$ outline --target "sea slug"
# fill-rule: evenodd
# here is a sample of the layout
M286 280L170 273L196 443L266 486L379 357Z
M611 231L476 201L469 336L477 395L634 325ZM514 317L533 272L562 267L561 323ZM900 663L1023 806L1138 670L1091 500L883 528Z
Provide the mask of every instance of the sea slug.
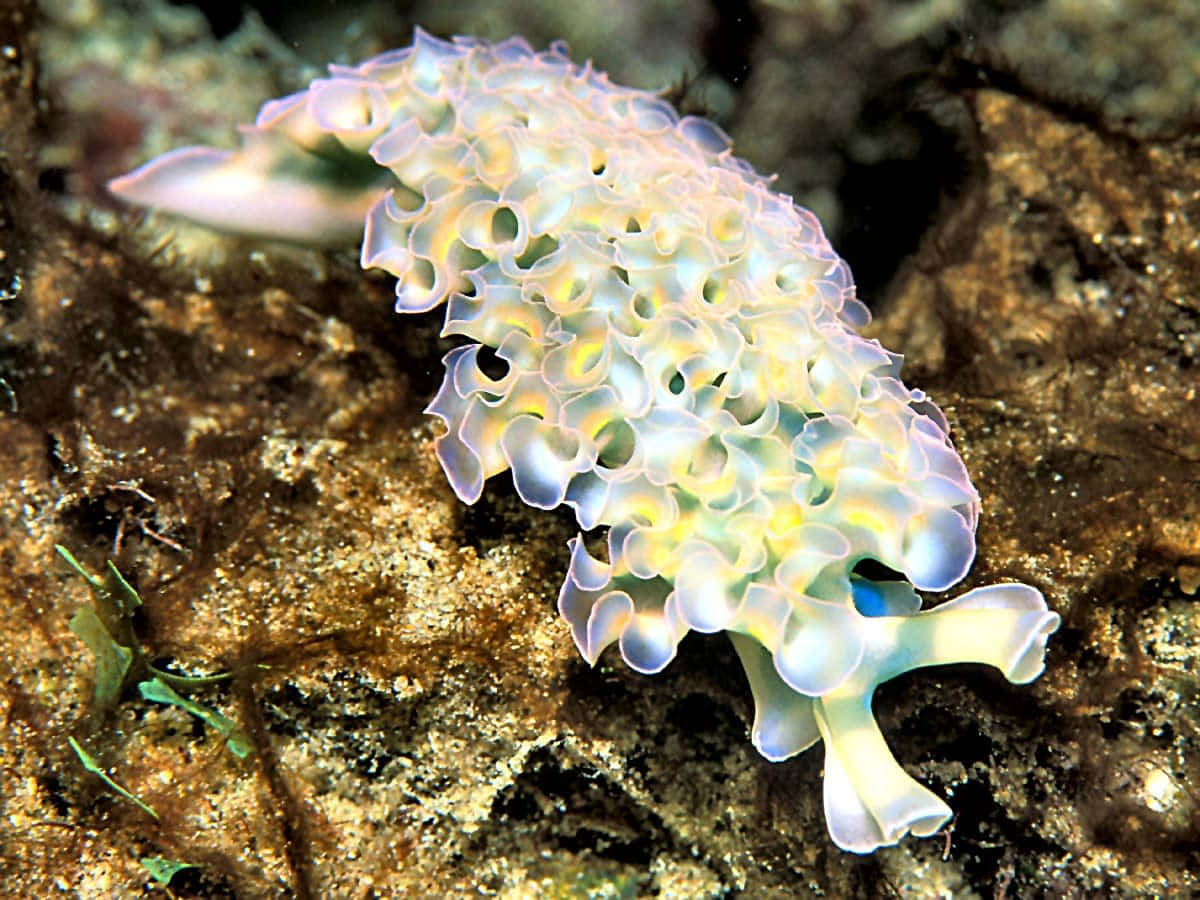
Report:
M989 663L1020 684L1042 672L1046 640L1060 622L1036 589L1013 583L981 587L924 612L915 590L944 591L963 578L973 560L979 501L937 405L899 380L901 358L856 332L870 317L816 219L733 154L726 134L705 119L682 116L655 94L615 85L588 64L573 64L560 43L535 53L525 41L440 40L418 30L413 45L351 67L335 66L303 92L266 103L237 151L185 147L110 183L114 194L221 229L312 244L362 240L361 262L396 276L396 310L417 313L447 303L444 333L469 339L445 356L446 376L428 411L446 423L435 452L456 494L468 504L479 499L486 479L509 469L521 499L537 508L572 507L582 530L608 527L606 554L575 537L557 606L589 664L614 642L630 667L651 674L667 667L686 633L727 631L746 670L756 708L751 741L769 760L781 760L824 741L824 809L835 844L858 853L938 830L951 813L946 804L904 772L887 747L870 709L875 686L913 668L957 662ZM492 349L487 372L481 364L481 344Z

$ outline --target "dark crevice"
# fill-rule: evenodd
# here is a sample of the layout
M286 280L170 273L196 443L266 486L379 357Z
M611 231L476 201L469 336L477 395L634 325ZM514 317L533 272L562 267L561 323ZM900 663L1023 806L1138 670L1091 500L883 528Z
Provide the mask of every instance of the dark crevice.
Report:
M713 0L712 7L716 15L705 37L703 48L710 70L736 87L744 84L751 74L754 47L762 30L762 23L755 11L754 5L741 0Z

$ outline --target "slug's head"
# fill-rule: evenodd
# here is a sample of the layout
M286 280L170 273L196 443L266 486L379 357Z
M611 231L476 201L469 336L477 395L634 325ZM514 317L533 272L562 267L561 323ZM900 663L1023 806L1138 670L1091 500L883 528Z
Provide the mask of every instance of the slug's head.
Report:
M241 127L242 146L235 151L192 146L171 151L108 183L108 190L127 202L158 209L222 231L310 245L335 245L355 242L362 234L366 214L395 180L388 171L377 165L365 151L391 121L391 111L378 85L365 81L351 70L336 69L332 78L317 81L309 90L264 104L254 125Z

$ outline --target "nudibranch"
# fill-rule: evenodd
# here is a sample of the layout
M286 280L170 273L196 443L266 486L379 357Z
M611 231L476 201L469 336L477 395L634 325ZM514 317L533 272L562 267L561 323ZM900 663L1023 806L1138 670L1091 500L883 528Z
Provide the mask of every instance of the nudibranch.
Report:
M944 591L963 578L973 560L979 500L936 404L899 380L900 357L856 332L870 317L816 219L733 154L729 138L712 122L678 113L653 93L615 85L588 64L573 64L561 43L537 53L523 40L436 39L418 29L413 45L350 67L334 66L306 90L265 104L235 150L177 149L110 183L115 195L223 230L319 245L362 240L361 264L396 276L396 311L420 313L447 303L444 333L468 339L445 356L446 378L427 410L446 424L435 451L456 495L473 504L488 478L509 469L521 500L538 508L571 507L583 531L607 527L606 553L576 536L557 607L590 665L614 642L627 665L647 675L667 667L687 632L728 632L745 669L755 703L752 743L768 760L782 760L824 741L824 809L833 842L858 854L939 829L952 811L901 769L879 731L870 706L876 685L914 668L960 662L988 663L1019 684L1042 672L1046 640L1060 622L1036 589L1016 582L981 587L925 611L915 590Z

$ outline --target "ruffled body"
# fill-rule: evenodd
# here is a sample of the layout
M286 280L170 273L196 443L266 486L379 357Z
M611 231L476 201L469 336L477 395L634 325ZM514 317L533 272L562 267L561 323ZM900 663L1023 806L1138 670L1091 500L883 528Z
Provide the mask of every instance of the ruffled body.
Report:
M486 479L510 469L520 498L535 507L570 506L584 531L608 528L603 545L574 538L558 607L589 664L612 644L638 672L660 672L688 631L731 633L756 697L753 743L769 759L784 759L823 738L826 743L825 808L836 843L859 853L940 827L950 809L897 766L876 727L869 705L876 684L918 666L960 661L991 662L1016 682L1040 673L1046 637L1059 623L1035 589L1013 584L981 588L924 613L913 587L940 592L962 579L974 557L979 500L936 405L900 381L900 358L856 332L870 317L817 221L731 153L728 138L715 126L570 61L561 45L536 54L523 42L440 41L418 32L414 45L332 73L304 92L266 104L238 152L191 148L172 153L113 183L115 193L220 227L286 239L331 242L362 232L362 264L396 276L397 311L418 312L446 303L445 333L467 341L446 355L446 378L428 410L446 424L436 452L455 492L468 504L479 499Z

